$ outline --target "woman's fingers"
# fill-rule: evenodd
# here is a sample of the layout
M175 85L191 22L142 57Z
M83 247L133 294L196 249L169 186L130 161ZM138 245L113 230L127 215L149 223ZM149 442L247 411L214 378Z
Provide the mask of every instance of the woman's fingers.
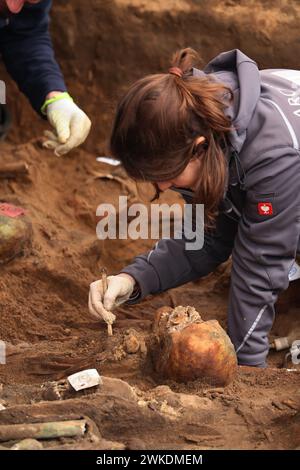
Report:
M125 302L130 296L132 292L134 287L135 281L134 279L127 276L119 275L114 276L109 276L107 280L108 280L108 288L104 296L103 302L105 309L109 311L112 310L119 305Z
M93 306L91 299L91 295L89 292L88 306L90 314L98 320L102 318L101 314L98 313Z
M113 313L106 310L103 305L103 290L102 281L95 281L90 285L89 300L89 310L91 314L98 319L101 318L107 323L111 324L115 321L116 317Z

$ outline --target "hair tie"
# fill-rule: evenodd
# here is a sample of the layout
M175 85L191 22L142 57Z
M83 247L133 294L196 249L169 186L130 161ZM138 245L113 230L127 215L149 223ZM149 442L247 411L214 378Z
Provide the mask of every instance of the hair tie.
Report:
M178 76L180 78L184 77L183 76L183 71L178 67L171 67L170 69L169 67L168 73L171 74Z

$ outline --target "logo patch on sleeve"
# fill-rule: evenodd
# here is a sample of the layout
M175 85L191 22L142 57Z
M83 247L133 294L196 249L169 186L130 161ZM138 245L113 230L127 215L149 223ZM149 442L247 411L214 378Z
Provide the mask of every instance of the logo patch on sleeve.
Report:
M268 216L272 215L273 213L273 208L272 203L266 202L259 202L258 205L258 211L259 215Z

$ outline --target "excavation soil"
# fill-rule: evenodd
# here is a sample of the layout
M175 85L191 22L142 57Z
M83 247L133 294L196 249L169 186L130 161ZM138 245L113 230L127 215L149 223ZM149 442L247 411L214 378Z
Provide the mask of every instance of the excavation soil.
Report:
M155 375L147 359L143 341L150 331L155 310L164 305L193 305L205 320L217 319L225 329L230 273L230 262L208 277L160 295L148 298L139 305L119 307L113 337L107 337L106 326L88 316L87 299L89 283L99 277L100 267L106 266L111 274L116 273L136 255L151 248L153 241L98 240L96 236L96 207L103 202L117 203L119 194L128 195L131 201L137 200L136 187L122 175L111 179L104 177L113 171L110 166L96 162L96 157L107 153L106 142L116 101L131 81L143 75L167 69L169 56L179 47L189 45L198 49L205 62L220 51L238 47L258 61L261 67L298 67L298 32L300 6L287 1L277 2L240 1L208 2L176 0L160 1L118 0L111 2L74 0L70 2L56 1L53 10L52 32L57 55L65 74L70 91L94 121L93 130L86 144L66 157L59 158L42 148L41 132L47 126L32 110L1 67L1 75L8 83L8 101L13 117L13 128L5 142L0 143L1 160L5 162L24 160L31 166L28 178L0 180L0 200L22 205L33 224L32 246L22 256L0 267L0 339L7 343L7 365L0 365L0 403L5 409L0 412L0 423L5 424L73 418L87 416L94 431L83 438L47 442L43 446L52 448L211 449L293 449L300 446L300 369L289 362L283 367L285 352L269 354L267 370L240 367L236 378L228 387L217 389L202 381L180 384L165 381ZM300 333L300 283L296 280L281 297L276 306L277 314L270 338ZM54 382L87 367L96 367L105 378L103 386L88 393L53 395L45 392ZM128 333L138 339L138 349L128 346ZM164 200L173 202L174 196L165 194Z

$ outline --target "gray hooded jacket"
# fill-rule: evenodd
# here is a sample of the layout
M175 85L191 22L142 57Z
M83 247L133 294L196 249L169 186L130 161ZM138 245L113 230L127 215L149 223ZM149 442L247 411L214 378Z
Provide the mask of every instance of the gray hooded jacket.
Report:
M299 247L300 223L300 162L299 153L300 131L300 71L277 69L259 71L256 63L237 49L219 55L208 64L202 72L194 68L194 75L211 74L231 88L234 94L233 104L228 110L235 129L229 136L231 147L230 157L228 162L229 174L228 187L214 231L206 234L203 248L197 251L185 250L186 239L164 239L159 241L150 253L139 256L122 271L132 275L139 284L141 292L137 301L149 294L154 294L199 278L211 272L232 254L231 284L228 311L228 332L237 352L239 363L245 365L264 366L269 348L268 335L274 319L274 305L280 292L288 287L290 270Z

